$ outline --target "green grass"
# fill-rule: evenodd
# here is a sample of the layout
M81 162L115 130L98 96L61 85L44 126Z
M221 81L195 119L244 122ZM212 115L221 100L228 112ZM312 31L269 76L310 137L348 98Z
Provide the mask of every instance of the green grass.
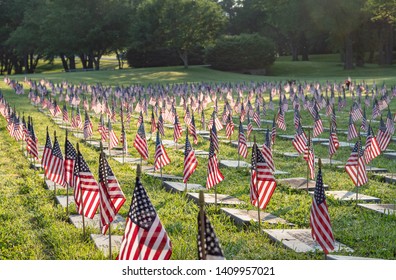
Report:
M68 222L66 211L54 203L54 193L45 189L42 180L38 176L38 172L29 168L28 159L24 158L20 144L11 139L5 128L6 124L4 118L0 118L0 169L3 173L0 177L0 218L2 226L0 230L0 259L106 259L107 257L94 248L92 241ZM166 84L196 82L219 84L225 82L244 83L294 79L308 82L343 81L348 75L354 80L381 83L385 81L389 89L396 82L394 67L383 69L372 65L350 72L343 71L334 56L327 57L311 56L311 62L292 62L287 58L279 59L273 67L273 72L279 76L259 76L220 72L199 66L188 68L174 67L67 73L44 73L27 76L33 80L45 79L57 83L64 81L74 84L84 83L109 85L156 84ZM328 196L327 200L335 239L354 249L352 255L375 258L396 259L396 217L383 215L365 210L352 203L341 203ZM172 259L196 259L196 221L198 207L183 194L166 192L159 181L142 174L142 181L154 206L172 241L173 247ZM206 208L227 259L323 259L322 253L296 253L270 241L266 234L258 234L258 225L238 226L212 205ZM311 197L304 191L293 190L279 183L277 188L266 210L294 224L296 228L309 228L309 216ZM63 146L65 134L51 119L31 105L26 95L17 97L1 80L0 88L6 100L20 112L33 117L40 145L44 145L47 125L52 137L54 130ZM222 168L225 180L217 186L217 192L232 195L246 202L241 208L254 210L249 201L249 169L230 170ZM276 178L306 177L306 166L303 158L289 159L276 152L294 151L290 142L276 138L274 157L277 169L291 172L288 176L283 175ZM127 214L135 182L136 171L109 158L110 164L128 200L121 209L120 213L124 218ZM394 203L396 198L396 188L394 184L389 184L370 173L370 181L359 192L381 198L381 203ZM323 166L324 183L330 185L332 190L356 190L347 174L334 166ZM99 151L85 145L76 138L69 135L73 145L80 144L80 149L94 176L98 179L98 167ZM183 173L183 153L167 148L172 164L164 168L163 172L178 175ZM198 158L199 166L188 182L206 184L207 158ZM236 149L227 144L221 143L218 157L238 159ZM127 134L131 157L139 157L132 144L136 134L136 120L132 118L131 127ZM384 167L396 174L395 161L387 160L382 155L373 161L373 166ZM294 134L293 113L286 113L286 120L288 125L286 133L278 130L278 134ZM345 162L350 154L350 148L340 148L333 159ZM347 112L337 112L338 128L345 128L347 124ZM318 144L314 147L316 157L328 158L327 148ZM209 151L209 142L199 137L199 142L193 149ZM155 141L149 140L149 165L153 165ZM97 131L98 117L92 115L96 139L100 136ZM312 125L312 118L303 112L304 125ZM264 133L255 133L259 145L263 144ZM286 226L263 224L262 228L282 228ZM173 139L173 130L166 129L166 139ZM269 110L265 120L272 120L274 113ZM24 75L10 77L23 83ZM123 229L114 229L113 234L123 235ZM120 136L120 123L112 125ZM149 116L145 116L146 132L149 128ZM346 135L339 133L339 141L346 141ZM210 107L205 110L207 119L212 111ZM396 104L391 102L391 111L396 112ZM178 107L179 118L183 118L182 108ZM199 117L195 115L197 128L200 129ZM328 128L328 119L323 117L324 126ZM392 142L389 148L396 150L396 143ZM58 194L65 194L65 189L58 189ZM375 133L379 124L373 123ZM324 132L321 137L328 138L328 133ZM76 213L72 205L69 212ZM224 137L224 129L218 134ZM232 137L234 141L237 136L236 131ZM223 107L220 102L220 114ZM371 115L371 108L366 113ZM245 161L250 161L250 154ZM97 231L90 229L88 233ZM351 101L348 95L349 106Z

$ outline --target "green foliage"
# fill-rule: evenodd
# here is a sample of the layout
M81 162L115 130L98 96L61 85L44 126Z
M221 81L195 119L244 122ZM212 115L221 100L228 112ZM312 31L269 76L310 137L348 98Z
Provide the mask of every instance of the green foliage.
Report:
M214 69L227 70L263 69L273 64L275 60L275 48L273 42L268 39L257 34L240 34L242 35L230 36L225 36L217 40L214 46L207 50L206 59L207 63L211 65Z

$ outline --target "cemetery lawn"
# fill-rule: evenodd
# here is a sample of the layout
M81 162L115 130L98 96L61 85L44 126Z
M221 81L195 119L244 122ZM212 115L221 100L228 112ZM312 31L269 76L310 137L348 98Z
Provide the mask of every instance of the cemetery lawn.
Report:
M98 233L98 229L88 228L85 236L69 222L67 210L55 203L55 192L46 189L38 171L29 168L29 161L24 155L20 145L8 135L5 118L0 118L0 231L0 259L9 260L47 259L60 260L74 260L107 259L106 255L96 248L89 236L90 233ZM380 88L384 82L388 89L396 85L396 67L381 68L372 64L352 71L343 71L335 56L311 56L311 62L291 62L289 58L280 58L271 69L272 76L258 76L216 71L203 66L150 68L67 73L43 73L26 76L35 81L43 79L56 83L64 81L76 85L80 83L116 86L197 83L245 83L249 85L266 81L280 81L293 80L310 83L343 82L349 75L356 83L365 82L371 87L375 82ZM335 239L354 250L340 254L371 258L396 259L396 216L382 214L359 207L355 202L342 202L327 196L327 202ZM217 207L210 205L206 210L227 259L234 260L247 260L276 259L289 260L324 259L323 252L297 253L274 242L264 233L260 232L257 224L237 225ZM173 193L166 191L161 182L143 173L142 181L162 223L166 228L173 245L172 260L197 260L197 224L198 206L183 193ZM309 228L309 219L312 197L304 190L294 190L279 182L266 211L286 220L295 226L262 224L260 229ZM40 145L44 145L47 125L52 138L55 130L63 151L65 132L46 115L38 111L30 102L27 95L16 95L1 79L0 89L6 101L21 114L33 117L35 129ZM250 172L248 168L228 169L220 167L225 179L216 188L217 193L231 195L247 203L236 208L255 210L250 204L249 195ZM306 177L307 168L302 156L291 158L284 156L283 152L295 152L290 140L283 140L277 137L273 153L276 169L289 172L289 175L276 175L276 179L292 177ZM383 177L369 171L369 182L359 189L359 193L380 198L383 204L396 204L396 185L385 182ZM135 184L136 171L129 165L109 159L109 163L127 199L119 214L126 218ZM347 173L333 165L322 166L323 182L330 186L330 190L340 190L357 191ZM79 142L80 150L96 179L98 175L99 150L86 145L69 133L69 138L74 146ZM166 148L172 163L163 169L163 173L182 176L184 153L173 148ZM198 157L199 164L196 172L190 177L189 182L205 186L208 157ZM381 155L369 165L387 169L389 173L396 173L396 162ZM219 160L229 159L238 160L237 149L226 143L220 143ZM346 129L348 121L348 111L351 105L351 94L347 92L348 105L346 110L337 113L337 128ZM140 157L132 145L136 132L136 119L132 118L131 127L127 132L130 154L134 157ZM286 117L287 131L278 130L277 134L294 135L293 112L287 112ZM352 149L344 146L338 150L333 159L346 163ZM149 147L148 165L153 166L154 159L155 137L147 136ZM315 157L328 158L328 147L314 143ZM198 144L192 146L196 150L209 151L209 142L198 135ZM263 143L265 134L261 131L252 133L251 140L254 134L260 147ZM312 125L312 119L305 110L302 114L303 125ZM94 138L99 138L97 116L91 115L94 126ZM149 115L144 117L146 134L150 127L151 105ZM173 129L165 128L166 136L162 139L173 139ZM269 110L263 120L272 121L275 112ZM205 111L206 121L210 118L213 108L208 106ZM329 119L323 114L322 118L325 128L329 128ZM184 127L182 107L178 106L177 111ZM112 125L119 136L121 127L119 122ZM25 75L9 77L23 83ZM123 235L123 229L116 229L111 232L115 235ZM197 130L201 130L199 116L195 115ZM346 135L338 132L339 140L346 142ZM391 112L396 113L396 103L391 101ZM388 148L396 151L396 142L392 141ZM378 131L378 123L372 122L374 133ZM69 213L76 214L73 203L69 208ZM58 188L56 194L66 194L66 190ZM184 144L185 136L184 132L178 143ZM271 124L262 123L262 127L271 129ZM222 112L223 103L219 102L219 116ZM237 128L231 139L237 141ZM221 130L217 135L225 137L225 131ZM319 137L328 138L328 130ZM251 153L250 149L246 161L250 163ZM367 116L371 116L371 108L367 108ZM25 93L30 89L24 83ZM236 115L233 123L239 124ZM118 255L113 251L113 259ZM214 193L213 189L206 192Z

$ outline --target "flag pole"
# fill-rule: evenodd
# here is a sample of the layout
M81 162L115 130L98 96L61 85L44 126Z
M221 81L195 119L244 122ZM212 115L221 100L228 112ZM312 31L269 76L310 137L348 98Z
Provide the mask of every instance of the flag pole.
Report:
M66 211L68 217L69 214L69 185L70 184L66 183ZM66 148L68 137L68 132L66 128L65 145L65 158L66 156L66 152L67 152Z
M310 147L310 140L311 142L310 135L310 131L308 128L308 141L307 146L308 150L307 159L307 179L306 188L308 194L309 191L309 163Z
M200 238L201 246L202 260L206 260L206 256L205 239L205 230L204 223L205 225L204 212L204 203L205 205L204 199L204 195L202 189L199 194L199 217L201 226L200 229Z
M84 204L83 199L82 190L80 186L75 186L75 188L79 188L80 196L79 210L81 210L82 221L83 227L83 235L85 238L85 221ZM80 160L80 156L79 143L77 142L76 146L78 155L77 155L78 173L79 178L80 176L80 167L81 165Z
M261 231L261 225L260 208L260 202L259 204L260 199L258 196L257 200L258 199L257 205L258 217L258 230L260 234ZM256 173L257 175L257 154L255 158L255 162L254 164ZM254 135L254 144L253 144L257 149L256 139L256 135Z
M111 261L112 251L111 232L111 221L108 226L108 230L109 244L109 258ZM103 167L99 167L103 170L104 174L105 172L104 177L104 181L106 189L108 189L107 173L107 169ZM101 146L100 152L102 157L105 157L105 155L103 151L103 147ZM104 161L103 162L104 164Z
M56 203L56 182L54 182L54 194L55 198L54 203ZM54 143L56 140L56 130L54 130Z
M361 150L362 146L361 147L361 142L360 127L358 131L359 138L359 142L360 144L358 146L358 155L357 170L357 174L356 191L356 205L358 204L358 200L359 186L358 187L359 183L359 173L360 165L359 163Z

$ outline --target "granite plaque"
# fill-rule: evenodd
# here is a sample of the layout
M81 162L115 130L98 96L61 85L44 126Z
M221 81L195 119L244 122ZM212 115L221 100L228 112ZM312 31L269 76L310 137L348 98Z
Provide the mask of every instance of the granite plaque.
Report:
M245 224L249 224L251 221L256 222L258 222L258 211L256 210L249 210L230 208L221 208L220 210L230 217L232 219L233 219L235 223L241 225ZM293 224L288 222L285 220L274 215L270 213L262 212L260 212L260 219L262 223L275 224L282 224L286 225L293 226Z
M205 204L215 204L217 200L217 203L217 204L228 205L237 205L244 204L246 203L236 198L229 195L221 194L217 194L217 199L216 198L214 193L204 193L204 198ZM187 193L187 196L196 203L198 203L199 199L199 193Z
M187 183L187 184L180 182L164 181L163 184L165 188L169 191L176 192L184 192L185 190L189 191L193 191L206 190L206 188L198 184Z

